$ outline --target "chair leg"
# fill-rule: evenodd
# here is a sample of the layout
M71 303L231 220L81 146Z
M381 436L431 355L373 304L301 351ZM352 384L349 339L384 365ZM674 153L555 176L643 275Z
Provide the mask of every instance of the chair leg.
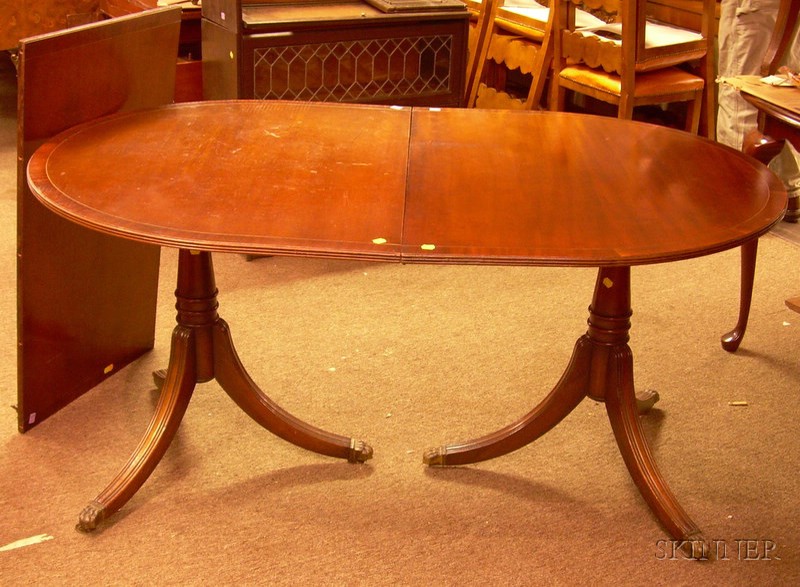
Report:
M633 104L634 100L630 94L624 93L620 97L618 107L618 118L626 120L632 120L633 116Z
M703 136L712 140L716 140L716 115L717 111L715 82L712 76L711 80L707 77L705 86L703 107L704 113L705 127L703 130Z
M686 115L685 130L693 134L698 134L703 104L703 91L697 91L694 99L688 103Z
M707 54L700 60L698 73L703 79L705 84L703 93L702 114L702 121L700 131L704 137L714 140L716 139L717 97L717 82L716 84L717 70L716 57L712 54Z
M553 70L552 66L553 58L553 47L551 39L547 36L537 53L533 68L533 78L531 87L525 103L526 109L542 109L542 98L547 80L550 77L552 85L557 85L556 79L552 79Z
M552 72L552 76L548 101L549 105L549 110L555 112L565 112L566 91L560 84L558 78L558 72L554 69Z

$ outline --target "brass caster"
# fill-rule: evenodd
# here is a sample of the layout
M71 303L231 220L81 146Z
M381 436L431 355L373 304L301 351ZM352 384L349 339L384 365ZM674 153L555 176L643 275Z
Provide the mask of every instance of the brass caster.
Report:
M105 509L102 505L95 501L91 501L80 513L78 522L75 529L86 534L96 529L99 524L105 519Z
M371 446L361 441L351 440L350 453L348 457L348 462L355 463L363 463L372 458L373 456L373 450Z
M429 466L445 466L446 448L444 447L438 447L434 448L428 449L423 453L423 463Z
M660 397L657 391L650 389L646 389L636 395L637 408L640 415L645 414L659 401Z

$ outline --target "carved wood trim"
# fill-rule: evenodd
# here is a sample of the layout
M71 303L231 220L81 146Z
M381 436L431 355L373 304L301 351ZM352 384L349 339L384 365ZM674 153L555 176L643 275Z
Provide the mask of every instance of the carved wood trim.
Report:
M501 35L493 35L487 57L499 64L505 64L509 70L519 69L522 73L529 74L533 74L533 68L540 45L529 41L523 38Z
M582 62L595 69L601 67L608 73L616 73L621 75L623 70L622 63L622 50L621 45L600 38L594 35L589 35L578 32L573 32L564 30L562 36L562 50L568 64L577 64Z
M515 98L506 93L490 87L485 84L480 84L477 95L475 104L475 108L511 110L526 110L525 100Z

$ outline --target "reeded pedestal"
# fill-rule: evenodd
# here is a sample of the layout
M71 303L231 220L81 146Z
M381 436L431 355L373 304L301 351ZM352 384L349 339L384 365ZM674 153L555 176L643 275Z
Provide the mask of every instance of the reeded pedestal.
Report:
M372 457L372 448L364 442L324 431L303 422L276 404L251 379L237 355L227 323L219 317L217 297L211 253L183 250L179 252L178 282L176 291L177 325L173 332L170 359L155 412L145 434L128 462L106 488L83 509L76 527L82 531L92 531L106 518L121 508L139 489L157 466L172 441L188 405L196 384L215 379L241 409L265 428L280 437L298 446L323 455L346 459L350 462L363 463Z
M424 462L431 466L461 465L491 459L514 451L536 440L558 424L586 397L605 403L609 420L627 468L645 500L672 537L677 540L702 540L699 529L682 508L659 472L642 430L634 386L632 353L628 345L631 313L630 296L630 267L612 267L599 269L592 303L590 307L587 333L578 339L571 359L563 375L552 391L534 409L521 419L495 432L472 441L430 449L424 453Z

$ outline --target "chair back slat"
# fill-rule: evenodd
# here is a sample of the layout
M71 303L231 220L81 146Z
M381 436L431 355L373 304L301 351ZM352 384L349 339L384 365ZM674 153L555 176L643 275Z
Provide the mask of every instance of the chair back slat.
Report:
M766 76L776 72L796 33L800 39L800 32L797 28L800 12L800 0L781 0L776 20L776 25L763 61L761 71Z

